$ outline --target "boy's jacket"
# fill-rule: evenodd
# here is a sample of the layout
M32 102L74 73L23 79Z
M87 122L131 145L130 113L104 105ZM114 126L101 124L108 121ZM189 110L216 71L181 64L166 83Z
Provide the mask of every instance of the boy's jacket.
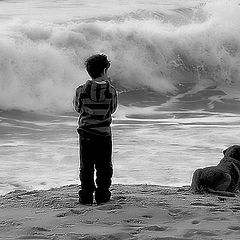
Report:
M76 89L76 93L73 102L74 107L77 112L80 113L79 119L78 121L79 129L98 135L104 135L106 136L111 135L111 130L110 125L112 121L111 114L115 112L117 107L117 96L116 91L112 85L108 82L99 83L89 80L86 83L80 86Z

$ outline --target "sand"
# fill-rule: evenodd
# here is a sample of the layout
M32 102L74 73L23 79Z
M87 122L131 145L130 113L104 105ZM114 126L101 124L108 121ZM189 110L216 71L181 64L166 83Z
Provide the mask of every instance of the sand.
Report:
M80 239L89 240L153 239L165 240L202 239L240 239L240 193L237 193L236 197L224 197L206 194L204 195L194 195L189 190L189 186L179 187L167 187L151 185L112 185L112 198L110 202L106 204L100 205L85 206L78 203L78 185L70 185L48 190L41 190L29 191L19 190L12 192L0 197L0 239L29 239L76 240Z

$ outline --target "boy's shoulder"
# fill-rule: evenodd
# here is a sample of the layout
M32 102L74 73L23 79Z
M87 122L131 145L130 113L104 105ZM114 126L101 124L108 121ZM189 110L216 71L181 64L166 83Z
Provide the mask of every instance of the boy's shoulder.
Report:
M77 87L76 90L77 92L82 91L83 91L84 87L85 87L87 82L86 82L82 84Z
M114 86L110 83L109 84L109 89L112 93L116 94L116 90Z
M79 93L83 92L83 85L81 85L77 87L76 90L76 94L81 94Z
M80 85L76 88L76 91L79 93L84 92L87 86L87 85L91 85L92 82L89 80L86 81L86 82ZM109 82L108 81L109 86L108 90L109 88L110 93L115 94L117 93L115 87Z

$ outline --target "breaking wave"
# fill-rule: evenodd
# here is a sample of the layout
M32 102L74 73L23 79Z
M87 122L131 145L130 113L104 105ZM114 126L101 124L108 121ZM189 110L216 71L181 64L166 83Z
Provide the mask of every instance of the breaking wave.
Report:
M194 8L185 8L173 10L169 13L158 11L138 11L122 15L100 18L94 18L62 23L17 20L17 19L0 24L0 108L5 110L10 109L17 109L29 111L55 111L60 112L72 110L71 102L75 88L88 78L82 63L89 55L101 52L107 53L112 62L110 73L114 84L120 92L138 89L149 89L164 95L168 94L175 95L184 91L190 91L197 92L205 88L212 87L219 89L239 89L240 69L240 8L238 4L230 1L223 1L199 5Z

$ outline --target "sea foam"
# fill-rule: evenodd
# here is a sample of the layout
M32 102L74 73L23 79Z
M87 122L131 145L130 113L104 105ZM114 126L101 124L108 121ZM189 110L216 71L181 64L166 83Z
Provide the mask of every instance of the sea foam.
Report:
M91 54L102 52L107 54L112 62L109 74L118 90L132 90L142 88L150 89L163 94L178 94L180 88L187 90L192 89L196 92L204 88L213 87L230 90L239 88L240 70L240 34L239 30L240 22L240 9L237 3L228 1L206 3L192 8L184 8L174 9L168 12L154 11L138 11L106 18L91 18L58 23L54 22L15 19L1 23L0 28L0 109L12 109L43 111L55 111L60 112L72 110L72 100L75 88L80 84L84 83L88 77L83 64L84 60Z

